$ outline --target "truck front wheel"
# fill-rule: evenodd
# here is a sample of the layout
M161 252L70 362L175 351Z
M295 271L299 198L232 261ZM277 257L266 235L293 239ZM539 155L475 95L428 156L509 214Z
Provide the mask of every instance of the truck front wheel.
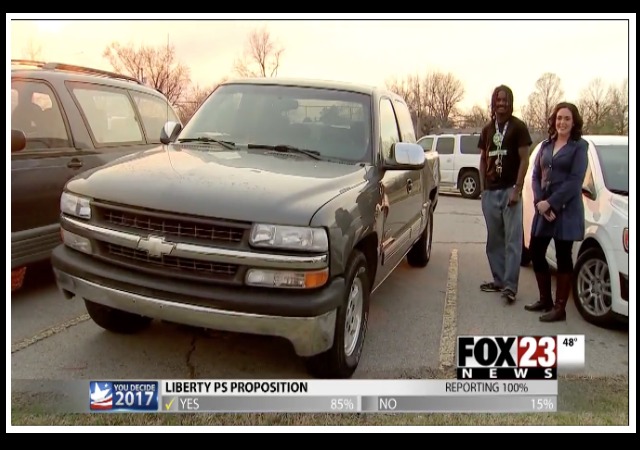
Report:
M354 250L349 262L346 273L347 286L342 305L338 308L335 330L334 343L331 349L321 354L306 359L307 371L316 378L350 378L355 371L360 361L366 335L368 319L370 294L370 284L366 258L360 251Z
M428 215L428 222L422 235L418 241L413 246L407 255L407 262L413 267L426 267L430 259L432 247L433 219L433 210L430 208Z
M127 334L131 334L140 331L145 328L151 323L152 319L150 318L134 314L119 310L100 304L85 299L85 305L91 318L96 324L105 329L116 333Z

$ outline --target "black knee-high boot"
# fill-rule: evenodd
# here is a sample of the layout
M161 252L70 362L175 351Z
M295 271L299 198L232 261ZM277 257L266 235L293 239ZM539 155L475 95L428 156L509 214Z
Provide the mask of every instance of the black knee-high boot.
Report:
M545 322L549 322L562 321L566 320L566 307L571 290L572 280L572 273L557 273L556 299L552 310L546 314L540 316L540 321Z
M525 309L528 311L532 311L536 312L541 311L546 312L551 311L553 307L553 303L551 285L551 273L547 271L545 272L536 272L535 274L539 291L539 300L534 303L525 305Z

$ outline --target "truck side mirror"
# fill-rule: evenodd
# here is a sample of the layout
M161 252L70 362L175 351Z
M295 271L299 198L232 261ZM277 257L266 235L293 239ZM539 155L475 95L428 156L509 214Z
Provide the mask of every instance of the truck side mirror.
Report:
M392 151L393 157L382 164L382 167L387 170L418 170L424 168L426 159L424 150L420 145L413 143L398 142L398 143L393 144Z
M161 137L160 139L161 143L166 145L174 141L182 129L181 124L177 122L169 121L163 127L161 131Z

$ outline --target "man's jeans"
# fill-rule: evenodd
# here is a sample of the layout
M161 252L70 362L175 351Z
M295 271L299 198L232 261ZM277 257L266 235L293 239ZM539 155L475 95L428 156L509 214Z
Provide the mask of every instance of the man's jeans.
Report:
M493 278L495 284L512 290L514 294L518 292L518 287L522 248L523 231L522 212L522 202L521 197L516 205L508 206L509 196L514 188L500 190L486 190L482 192L481 202L487 228L487 235L486 252Z

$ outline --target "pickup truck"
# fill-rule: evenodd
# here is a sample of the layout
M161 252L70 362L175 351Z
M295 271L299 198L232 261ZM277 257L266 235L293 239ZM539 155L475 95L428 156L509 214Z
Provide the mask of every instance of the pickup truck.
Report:
M291 342L297 355L305 360L310 375L322 378L351 378L363 352L371 295L406 257L410 266L427 267L431 254L434 209L438 201L439 167L417 143L409 109L401 97L379 88L324 81L269 79L245 79L223 83L210 95L186 126L167 121L162 134L162 145L84 173L68 182L61 199L62 244L53 251L52 262L58 286L68 299L82 298L93 321L106 330L122 333L138 332L155 319L212 329L282 337Z

